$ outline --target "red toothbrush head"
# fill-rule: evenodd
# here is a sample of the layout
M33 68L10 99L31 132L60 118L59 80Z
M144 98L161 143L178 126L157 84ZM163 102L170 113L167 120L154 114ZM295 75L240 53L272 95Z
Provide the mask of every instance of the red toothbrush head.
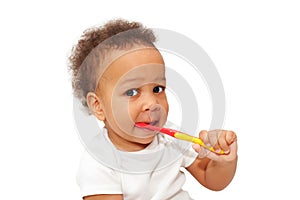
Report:
M142 122L138 122L134 124L136 125L134 126L141 128L147 128L145 127L149 126L149 124Z
M143 128L151 130L159 131L159 132L167 134L173 137L174 137L174 135L177 131L178 133L178 131L171 129L166 128L162 128L154 126L151 125L143 122L137 122L135 125L136 127Z

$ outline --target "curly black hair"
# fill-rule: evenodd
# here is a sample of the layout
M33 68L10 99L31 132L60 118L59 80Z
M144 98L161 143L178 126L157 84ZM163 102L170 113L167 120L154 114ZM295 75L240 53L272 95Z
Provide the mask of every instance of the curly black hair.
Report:
M72 49L69 59L69 69L72 75L72 84L74 96L80 99L83 105L87 108L86 95L90 92L94 92L97 86L99 73L99 67L105 58L105 53L107 53L111 50L118 49L124 49L130 47L130 45L141 44L146 46L153 47L156 40L156 38L152 30L145 27L140 22L132 22L121 19L109 21L102 26L89 28L83 34L76 45Z

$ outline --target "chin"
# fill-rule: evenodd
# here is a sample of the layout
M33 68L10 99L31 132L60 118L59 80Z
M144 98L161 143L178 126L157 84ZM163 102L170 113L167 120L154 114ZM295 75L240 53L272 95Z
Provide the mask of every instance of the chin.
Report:
M150 144L153 140L154 140L155 136L156 135L144 138L136 138L136 142L144 145Z

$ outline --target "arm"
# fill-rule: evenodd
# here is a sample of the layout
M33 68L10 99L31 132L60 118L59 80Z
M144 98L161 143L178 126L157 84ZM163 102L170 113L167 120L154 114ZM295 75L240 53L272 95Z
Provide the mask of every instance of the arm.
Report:
M200 155L206 152L206 155L197 158L190 166L186 168L197 181L207 188L216 191L224 189L230 183L233 178L235 174L237 163L237 141L235 133L231 131L214 131L211 135L206 131L201 131L199 135L204 142L208 142L213 145L215 149L222 149L229 154L224 155L219 155L209 152L209 153L198 145L194 145L193 147Z
M84 200L123 200L123 195L121 194L104 194L102 195L95 195L83 197Z

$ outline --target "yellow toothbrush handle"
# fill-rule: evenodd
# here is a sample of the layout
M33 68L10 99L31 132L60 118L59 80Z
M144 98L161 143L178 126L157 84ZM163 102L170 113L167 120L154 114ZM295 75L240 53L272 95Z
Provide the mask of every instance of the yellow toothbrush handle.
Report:
M203 141L199 138L188 135L180 132L176 132L174 135L175 138L183 140L192 142L196 144L198 144L206 149L210 150L212 152L219 154L224 154L224 152L225 151L221 150L217 152L216 151L212 146L209 147L205 145Z

